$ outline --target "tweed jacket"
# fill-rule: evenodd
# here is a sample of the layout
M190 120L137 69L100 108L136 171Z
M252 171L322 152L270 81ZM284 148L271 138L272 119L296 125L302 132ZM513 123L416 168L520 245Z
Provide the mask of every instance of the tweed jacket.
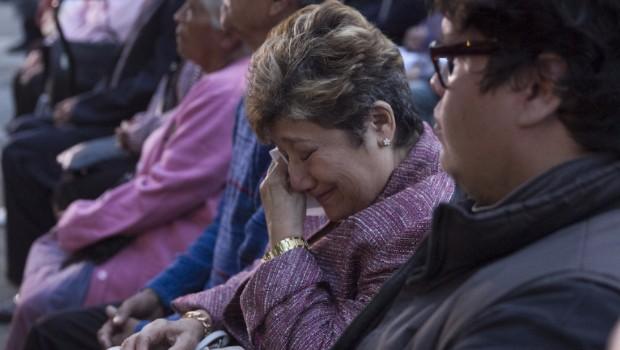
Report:
M217 327L223 327L248 349L322 349L330 347L346 327L375 295L385 280L410 257L430 230L433 209L440 203L449 200L453 191L453 182L439 167L440 145L429 126L425 126L423 134L406 159L395 169L383 191L371 206L330 227L329 231L314 242L313 238L320 230L306 231L304 237L312 243L309 250L301 249L292 250L266 263L257 261L253 267L235 276L224 285L178 299L172 304L180 312L200 308L208 311Z
M235 108L244 91L248 59L244 58L219 71L207 74L196 83L168 120L146 140L135 177L131 181L109 191L97 199L76 201L69 207L54 230L61 247L68 252L75 252L104 239L120 235L134 235L136 239L111 259L96 267L90 282L90 287L84 305L93 305L126 298L144 286L147 281L163 269L196 238L213 219L223 190L231 155Z

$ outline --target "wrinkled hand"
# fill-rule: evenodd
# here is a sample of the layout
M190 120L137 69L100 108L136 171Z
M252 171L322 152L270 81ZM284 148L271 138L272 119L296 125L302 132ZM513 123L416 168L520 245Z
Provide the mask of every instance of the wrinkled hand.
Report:
M123 342L121 346L121 350L146 350L159 349L182 350L194 350L204 336L204 331L203 326L200 321L190 318L174 321L170 321L163 319L159 319L150 323L140 332L130 337Z
M71 117L74 108L78 100L74 97L71 97L59 102L56 106L53 112L53 118L56 125L62 125L68 123Z
M127 121L122 121L120 125L120 126L115 129L115 133L117 141L121 148L125 150L133 153L129 140L129 126Z
M289 237L301 237L305 218L306 202L304 193L295 192L291 189L288 174L287 166L282 160L278 159L270 165L267 175L261 184L260 189L262 204L264 208L269 234L269 240L271 248L282 239Z
M150 134L161 125L164 117L152 112L142 112L136 114L134 117L127 121L123 121L116 130L117 139L122 148L136 155L141 153L142 146Z
M109 319L100 329L97 334L98 339L101 345L106 348L114 345L118 345L126 338L132 334L139 319L152 320L164 316L164 311L157 296L152 290L147 288L136 294L124 301L118 309L110 306L105 310Z
M107 348L120 345L124 340L133 334L136 326L140 322L138 319L130 317L125 320L122 324L116 325L111 321L115 316L118 310L113 306L106 306L106 313L109 319L97 333L98 340L103 348Z

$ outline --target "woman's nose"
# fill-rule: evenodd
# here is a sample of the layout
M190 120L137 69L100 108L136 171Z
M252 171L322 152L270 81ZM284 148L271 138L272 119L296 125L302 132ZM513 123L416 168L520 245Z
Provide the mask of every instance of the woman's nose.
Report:
M445 92L445 88L444 88L439 80L437 73L434 73L430 80L430 84L432 89L439 97L443 96Z
M292 190L296 192L305 192L310 190L314 187L315 181L306 168L303 164L299 164L296 162L289 162L288 168L290 185Z

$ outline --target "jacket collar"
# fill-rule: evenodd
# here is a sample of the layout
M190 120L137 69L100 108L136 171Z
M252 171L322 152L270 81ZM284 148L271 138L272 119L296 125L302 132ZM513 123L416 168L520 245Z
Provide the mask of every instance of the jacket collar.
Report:
M417 142L409 152L408 156L397 166L390 176L382 192L377 198L375 202L381 201L401 191L406 187L419 182L437 173L442 172L439 161L441 146L431 127L424 122L424 129Z
M455 274L461 274L478 266L509 254L562 228L609 208L620 198L620 182L616 181L620 168L620 162L617 158L607 155L595 155L562 164L521 187L495 206L484 210L472 211L473 202L467 199L456 204L443 204L438 207L433 218L433 230L423 255L424 261L423 265L416 267L408 281L413 282L427 281L433 285Z

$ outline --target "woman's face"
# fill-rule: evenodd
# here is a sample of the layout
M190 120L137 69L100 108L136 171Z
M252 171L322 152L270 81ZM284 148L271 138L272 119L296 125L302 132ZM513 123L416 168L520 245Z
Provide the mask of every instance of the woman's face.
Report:
M317 199L325 211L330 220L335 221L345 218L369 206L382 191L393 169L392 149L388 147L381 147L378 142L383 138L371 127L367 128L362 145L357 145L344 130L326 129L313 122L283 119L276 122L271 131L272 140L288 160L288 170L290 186L293 191L305 193Z

